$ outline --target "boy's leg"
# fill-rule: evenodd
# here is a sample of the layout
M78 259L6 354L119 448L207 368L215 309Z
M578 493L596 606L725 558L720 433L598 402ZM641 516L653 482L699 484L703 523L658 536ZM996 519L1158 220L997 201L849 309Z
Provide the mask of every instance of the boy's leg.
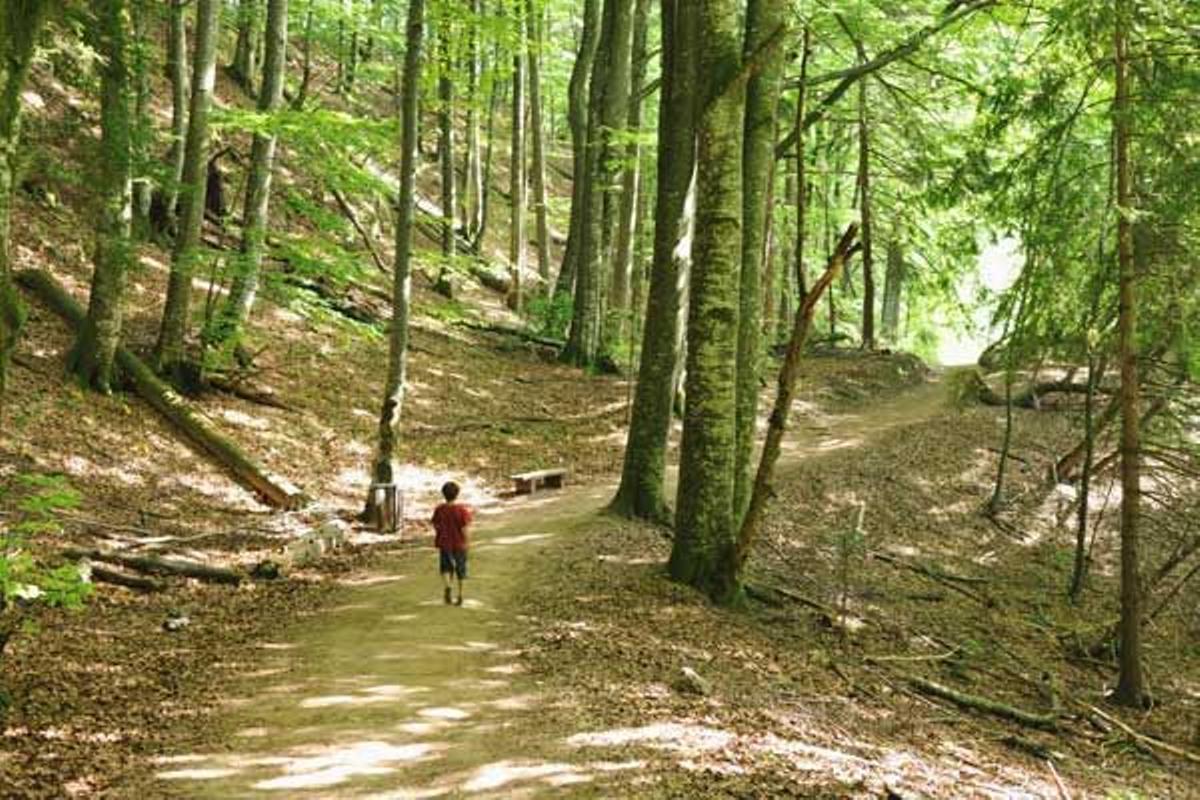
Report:
M444 550L439 550L439 571L443 582L444 588L443 599L446 604L452 603L452 582L455 572L455 568L453 560L448 552Z
M457 579L457 596L456 605L462 606L463 600L463 584L467 571L467 553L464 551L455 553L455 575Z

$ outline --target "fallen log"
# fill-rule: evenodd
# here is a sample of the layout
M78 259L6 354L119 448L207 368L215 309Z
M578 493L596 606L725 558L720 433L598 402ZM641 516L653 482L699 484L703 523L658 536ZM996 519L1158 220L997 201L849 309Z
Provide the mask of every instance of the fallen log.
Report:
M295 412L295 408L282 401L275 392L269 389L252 385L243 381L216 374L209 374L206 378L208 383L215 389L255 404L286 411Z
M502 325L481 323L469 321L460 321L458 325L476 331L503 335L521 339L532 343L551 348L560 349L566 345L564 341L548 337L520 328Z
M115 564L144 573L194 578L203 581L238 586L243 577L234 571L183 560L163 558L148 555L136 556L95 549L72 549L63 550L66 557Z
M869 557L901 569L905 569L928 578L988 607L992 607L996 604L993 599L960 585L962 583L975 583L984 582L986 580L951 574L924 564L910 563L901 559L876 551L872 551Z
M182 397L163 381L144 363L124 347L117 348L116 358L118 366L138 394L189 440L193 446L222 467L238 483L257 494L270 506L288 510L300 508L309 502L301 490L284 479L269 473L253 461L210 422L190 409ZM17 274L17 281L77 329L83 322L86 314L76 301L47 273L37 270L26 270Z
M354 208L340 191L334 188L332 194L340 209L351 223L369 252L377 268L385 274L390 274L391 271L377 249L370 234L362 224Z
M92 563L89 568L92 582L102 582L144 592L160 592L166 588L164 583L149 578L127 574L106 568Z
M1108 714L1095 706L1088 705L1088 710L1104 721L1116 727L1137 743L1154 750L1159 750L1195 764L1200 764L1200 755L1185 750L1150 736L1140 733L1125 723L1115 717Z
M904 674L903 678L921 693L947 700L963 708L979 711L1038 729L1054 731L1058 728L1056 716L1050 715L1039 715L981 696L964 693L914 675Z

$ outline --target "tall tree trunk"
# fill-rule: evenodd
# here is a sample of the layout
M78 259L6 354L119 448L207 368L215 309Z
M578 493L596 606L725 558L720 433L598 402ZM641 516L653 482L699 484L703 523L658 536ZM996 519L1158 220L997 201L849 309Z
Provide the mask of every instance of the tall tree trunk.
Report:
M171 175L165 194L165 204L169 225L173 228L177 226L178 200L183 179L189 91L189 80L187 64L186 10L191 0L170 0L168 15L166 70L171 89L172 105L171 149L170 153Z
M15 348L25 322L26 312L13 281L10 262L11 208L13 191L16 183L16 165L20 131L21 96L36 42L44 22L49 4L43 0L6 0L0 8L0 403L3 399L10 356Z
M761 291L770 217L770 187L775 159L775 137L780 81L783 65L783 40L790 11L787 0L750 0L747 7L743 62L757 64L747 83L743 141L743 177L740 300L737 355L737 409L735 466L734 524L739 525L748 504L752 486L751 461L755 440L761 367Z
M454 124L455 110L455 93L452 50L452 37L453 14L446 13L441 16L438 33L438 98L439 150L441 178L442 234L441 247L444 261L443 272L438 282L443 285L446 280L445 271L455 256L456 244L456 185Z
M806 132L804 121L807 105L807 85L808 69L812 53L811 28L806 26L804 30L800 74L800 84L797 91L794 131L796 151L795 165L796 183L794 190L796 216L795 271L796 277L797 305L801 304L807 291L807 279L804 259L806 246L808 195L808 182L806 156Z
M1141 494L1140 479L1141 470L1137 344L1137 298L1131 215L1135 204L1131 161L1132 105L1130 98L1127 36L1133 25L1133 4L1128 0L1114 0L1116 14L1114 24L1115 97L1113 111L1117 181L1119 290L1119 329L1121 369L1120 399L1122 424L1120 441L1122 498L1121 507L1121 597L1119 677L1113 700L1125 705L1142 706L1146 697L1142 665L1141 640L1142 609L1139 540Z
M425 0L409 0L401 99L401 149L400 182L396 227L396 259L393 274L393 314L389 338L388 370L379 425L379 445L372 471L373 483L393 484L397 476L396 454L405 388L411 282L412 235L416 192L415 183L425 7ZM376 519L380 510L373 505L380 493L368 490L364 516L368 519Z
M892 235L888 243L887 254L887 261L882 312L882 321L884 337L890 342L896 342L899 332L901 299L907 271L900 226L898 222L893 226Z
M96 231L93 274L88 312L68 359L68 366L85 384L105 393L110 392L115 376L115 357L120 337L125 276L133 255L131 236L131 201L132 121L130 113L129 27L131 10L125 0L101 0L96 11L98 50L104 59L101 74L101 150L99 184L101 200Z
M148 148L152 138L154 127L150 109L151 95L149 59L150 50L149 23L152 11L147 0L133 0L130 9L132 16L134 41L132 63L132 76L135 91L134 116L136 131L133 135L133 162L132 207L134 229L141 237L148 233L152 190L152 182L148 170L150 163Z
M301 77L298 89L292 104L293 109L301 110L307 101L313 73L314 11L313 7L315 0L309 0L306 8L303 41L303 53Z
M573 315L564 359L580 367L591 367L599 361L602 343L604 270L606 266L604 212L606 202L611 204L615 177L615 148L625 124L628 106L632 43L632 0L605 0L596 62L592 72L589 99L587 153L582 200L582 212Z
M739 578L760 531L767 503L773 495L772 486L775 468L782 451L782 444L793 402L805 343L812 327L813 318L822 293L832 287L838 273L853 255L855 248L856 226L851 223L830 258L825 271L811 289L799 300L782 368L778 377L778 388L747 511L740 524L735 550L734 563Z
M638 378L620 485L611 507L622 515L666 523L671 520L664 488L667 448L671 424L679 349L680 320L689 233L688 197L695 168L695 117L697 102L698 15L696 6L688 0L662 0L662 83L659 99L657 173L653 257Z
M237 342L254 302L258 289L269 220L269 203L277 137L268 133L256 133L253 140L243 208L243 231L240 254L235 261L235 270L227 298L207 339L207 344L218 347ZM272 114L282 106L288 35L288 0L268 0L266 28L266 50L264 56L262 84L258 100L258 110L264 114Z
M579 48L572 71L568 88L568 122L571 135L573 163L571 208L567 244L555 287L556 296L570 296L574 294L579 250L581 246L584 193L586 183L589 119L588 89L597 54L600 28L600 0L583 0L582 29Z
M497 80L493 80L490 94L486 136L487 141L483 167L483 193L480 204L480 222L478 230L473 238L474 250L480 254L484 253L492 206L492 180L494 161L495 128L500 105L508 85Z
M518 11L517 30L517 43L514 50L513 67L511 121L510 184L511 213L509 246L510 290L507 300L509 308L518 313L522 311L524 301L522 284L525 261L525 207L526 203L525 144L525 76L526 60L524 26L521 20L522 15Z
M641 150L638 138L642 124L642 101L640 96L645 80L647 61L646 46L651 0L636 0L631 57L632 71L630 84L631 90L626 126L631 136L624 149L617 237L614 250L611 288L609 300L611 321L615 329L608 335L609 341L619 341L625 337L630 317L634 240L634 233L639 212L638 199L639 195Z
M541 62L544 45L543 16L538 0L527 0L526 15L529 42L528 59L529 96L532 138L532 190L537 232L538 269L542 284L539 291L546 294L550 292L551 267L550 242L546 181L546 153L542 99Z
M743 205L742 169L746 90L738 76L742 66L737 0L708 0L699 10L700 74L705 80L698 123L696 223L688 321L686 395L674 540L668 567L672 578L700 589L718 602L734 601L740 593L734 556L734 505L739 295L743 233L741 221Z
M196 37L192 74L192 87L180 204L180 227L174 246L165 306L155 351L155 359L158 370L178 380L184 373L186 335L188 331L192 277L200 255L200 242L207 195L207 174L209 141L208 120L215 82L220 0L197 0Z
M870 173L870 131L868 107L869 97L867 79L859 82L859 105L858 114L859 148L858 192L860 202L863 284L862 329L862 349L871 350L875 348L875 297L872 217ZM860 63L866 63L866 53L860 40L856 40Z
M229 67L232 78L252 97L255 90L255 76L257 72L257 64L260 6L261 0L239 0L237 16L237 32L233 60Z
M468 238L473 240L479 228L484 189L481 151L479 139L480 36L480 28L482 12L482 0L471 0L471 10L468 51L466 141L466 164L462 201Z
M1085 455L1079 490L1079 502L1076 521L1076 544L1072 577L1068 593L1072 602L1078 602L1086 581L1088 569L1088 559L1087 536L1089 528L1089 518L1091 481L1094 459L1095 428L1094 426L1096 390L1104 369L1098 368L1097 357L1089 343L1088 352L1088 380L1084 414L1084 437Z

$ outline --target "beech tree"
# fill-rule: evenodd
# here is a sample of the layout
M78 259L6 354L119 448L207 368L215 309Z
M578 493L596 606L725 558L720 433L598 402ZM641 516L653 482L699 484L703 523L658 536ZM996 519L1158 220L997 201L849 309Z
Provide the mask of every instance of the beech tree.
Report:
M95 19L99 51L104 59L101 75L101 157L99 163L99 203L93 273L87 316L68 359L68 367L87 385L106 393L111 390L115 377L115 356L120 338L125 277L133 259L133 244L131 240L132 203L132 114L128 54L131 10L125 0L104 0L97 6Z

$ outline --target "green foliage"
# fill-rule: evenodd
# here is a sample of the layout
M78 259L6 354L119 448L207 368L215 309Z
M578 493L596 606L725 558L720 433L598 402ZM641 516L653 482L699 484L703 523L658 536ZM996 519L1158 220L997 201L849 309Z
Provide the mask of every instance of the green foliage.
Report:
M571 297L563 295L539 295L529 300L525 310L530 327L540 335L550 338L559 338L568 327L571 320L573 305Z
M0 499L15 492L21 495L16 507L19 516L0 533L0 610L9 609L18 600L72 608L80 606L92 587L83 579L77 566L71 565L49 568L40 565L26 549L29 538L61 531L55 516L57 512L78 506L80 498L63 477L54 475L19 474L14 483L0 490Z

